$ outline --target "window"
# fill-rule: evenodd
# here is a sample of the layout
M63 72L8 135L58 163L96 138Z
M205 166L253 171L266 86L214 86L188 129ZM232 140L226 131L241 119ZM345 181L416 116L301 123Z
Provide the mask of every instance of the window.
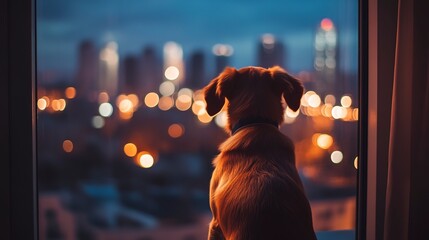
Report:
M208 185L212 169L211 160L217 152L217 146L228 136L222 129L225 119L222 113L211 119L204 111L200 89L229 64L238 68L249 65L273 66L280 65L302 80L306 88L300 111L295 113L287 111L281 131L294 140L298 167L311 203L315 229L319 231L332 230L352 230L355 225L357 156L358 38L357 1L307 1L287 4L283 1L253 1L245 4L241 1L226 1L185 3L178 1L60 1L38 0L37 5L37 102L39 213L39 235L41 239L59 238L86 239L200 239L205 237L210 214L208 207Z

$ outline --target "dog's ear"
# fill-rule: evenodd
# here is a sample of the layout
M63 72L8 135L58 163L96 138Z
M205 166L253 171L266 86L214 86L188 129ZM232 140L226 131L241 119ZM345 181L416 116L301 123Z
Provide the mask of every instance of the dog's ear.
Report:
M283 96L286 102L290 109L294 111L298 110L300 106L300 101L303 94L304 89L301 81L290 75L284 70L278 66L274 66L276 67L269 68L269 70L273 79L283 92Z
M204 89L205 98L206 104L206 110L209 115L212 116L216 114L221 110L225 103L225 98L231 95L233 87L233 78L239 73L236 69L231 67L227 67L222 73L211 81Z

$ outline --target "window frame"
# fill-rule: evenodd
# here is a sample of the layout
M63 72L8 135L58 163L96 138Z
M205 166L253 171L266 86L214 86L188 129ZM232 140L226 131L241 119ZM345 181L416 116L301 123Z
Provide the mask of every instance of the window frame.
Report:
M0 156L4 157L0 171L0 189L2 196L0 204L2 213L0 229L6 239L38 239L38 223L37 160L36 123L37 119L36 110L36 37L35 0L7 0L1 2L0 9L1 16L0 31L4 37L0 38L0 47L2 54L0 58L0 78L5 79L0 90L0 101L2 110L6 112L2 117L0 128L2 133L0 137ZM376 138L371 141L370 134L378 129L375 125L370 125L368 120L370 111L378 111L374 105L374 93L377 89L376 64L371 67L377 56L376 36L377 32L377 7L378 1L358 0L359 8L359 129L358 137L359 145L359 159L357 192L356 228L355 239L375 239L375 200L376 176L375 155L370 151L376 147Z

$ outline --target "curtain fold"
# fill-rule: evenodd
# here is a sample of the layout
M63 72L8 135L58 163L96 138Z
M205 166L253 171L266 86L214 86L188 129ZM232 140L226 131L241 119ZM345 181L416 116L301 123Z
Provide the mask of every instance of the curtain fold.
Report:
M388 169L384 223L384 240L409 240L428 239L429 216L429 183L428 175L429 169L429 62L428 14L428 4L423 0L399 0L398 5L395 60L390 120L390 135L388 161Z

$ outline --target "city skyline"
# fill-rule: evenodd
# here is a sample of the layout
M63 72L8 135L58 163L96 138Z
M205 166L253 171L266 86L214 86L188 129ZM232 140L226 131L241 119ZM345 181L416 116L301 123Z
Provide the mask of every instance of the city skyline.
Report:
M177 3L173 1L154 2L127 1L127 5L109 1L100 5L98 1L51 2L46 0L38 2L37 30L38 66L39 71L53 70L61 73L70 74L75 71L77 62L76 48L82 40L91 39L100 47L111 41L118 43L118 51L120 58L133 53L140 52L147 46L162 47L166 42L173 41L183 46L184 58L188 59L193 52L200 51L208 53L215 44L230 44L234 49L234 54L231 59L231 65L238 67L256 64L257 45L263 34L269 33L274 35L278 41L285 45L288 68L291 72L311 69L314 55L313 49L315 33L321 20L325 18L331 18L338 31L344 61L341 66L347 71L357 70L357 1L333 1L321 3L308 0L304 3L284 3L280 1L272 1L268 4L254 1L244 6L241 1L225 2ZM226 6L220 10L214 6ZM67 59L67 61L57 61L60 59Z

